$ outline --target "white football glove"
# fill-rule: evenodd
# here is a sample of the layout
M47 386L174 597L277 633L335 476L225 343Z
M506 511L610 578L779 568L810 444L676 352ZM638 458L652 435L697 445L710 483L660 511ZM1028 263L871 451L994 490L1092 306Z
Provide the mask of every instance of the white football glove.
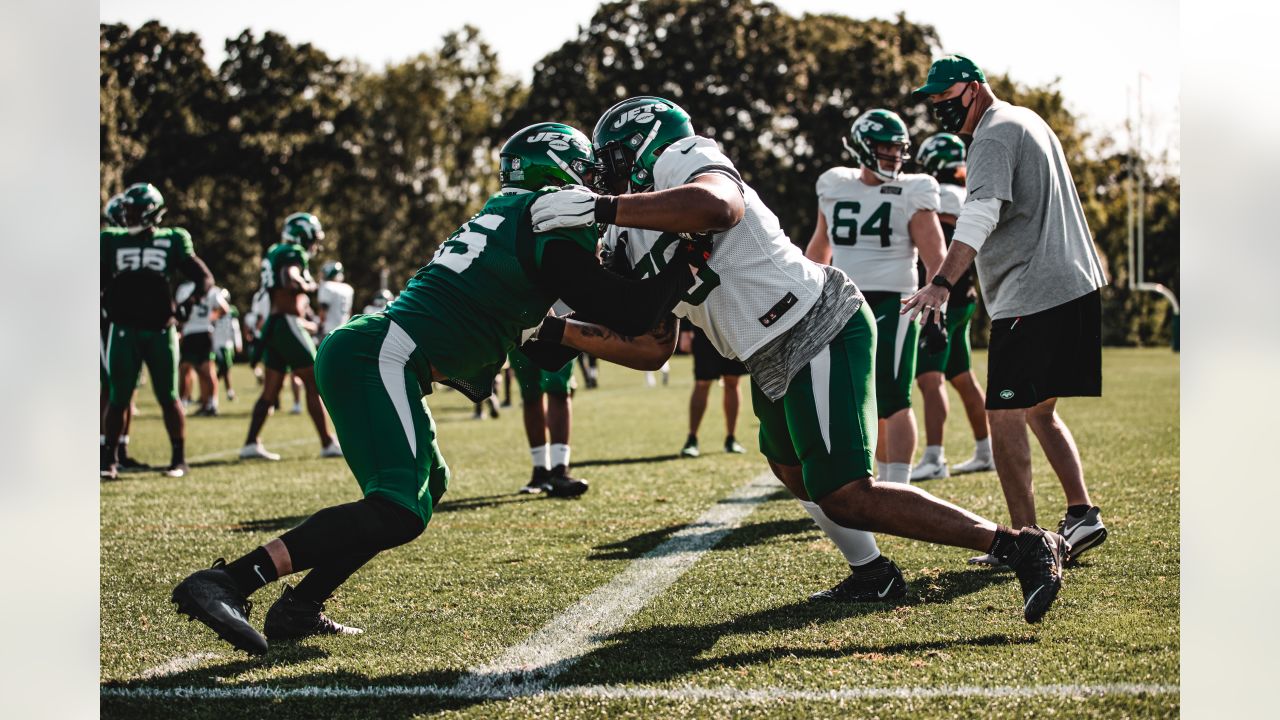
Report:
M546 194L535 200L531 207L531 217L534 232L544 232L557 229L586 227L595 223L595 211L597 194L584 186L570 185L561 188L555 192Z

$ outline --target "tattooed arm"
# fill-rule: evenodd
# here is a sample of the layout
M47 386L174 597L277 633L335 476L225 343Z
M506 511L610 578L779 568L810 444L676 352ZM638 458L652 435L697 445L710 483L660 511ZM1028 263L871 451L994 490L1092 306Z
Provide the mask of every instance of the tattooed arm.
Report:
M658 370L671 356L675 349L677 321L674 316L668 315L645 334L636 336L623 335L601 325L567 319L561 343L596 356L605 360L638 370Z

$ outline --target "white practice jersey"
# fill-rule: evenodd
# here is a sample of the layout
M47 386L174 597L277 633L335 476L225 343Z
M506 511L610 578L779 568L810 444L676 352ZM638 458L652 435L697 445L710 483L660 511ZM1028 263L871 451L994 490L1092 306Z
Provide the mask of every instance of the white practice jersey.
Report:
M242 333L240 327L239 318L231 313L226 313L213 323L213 343L215 348L233 347L237 351L241 350L243 345Z
M353 305L354 291L350 285L342 282L326 281L321 284L317 292L317 304L325 308L325 320L321 329L322 334L326 335L349 320Z
M251 303L251 307L245 318L247 331L255 338L259 335L259 329L269 314L271 309L270 292L265 288L260 288L255 294Z
M894 181L872 186L862 182L859 168L837 167L824 172L817 181L819 208L825 221L832 250L832 264L846 273L862 291L913 293L917 288L917 251L909 233L908 222L920 210L939 211L939 183L930 176L922 174L902 174Z
M182 334L187 335L212 332L213 327L211 316L213 309L220 306L220 289L215 286L211 288L202 299L194 303L189 316L182 328Z
M966 197L966 191L964 186L947 183L939 183L940 199L940 206L939 213L952 215L958 217L960 213Z
M775 214L766 207L754 190L742 183L746 212L738 225L713 237L714 248L707 267L699 272L697 280L674 310L675 315L688 319L704 331L718 352L728 358L747 360L762 346L796 324L810 309L821 293L826 278L822 267L808 260L784 233ZM682 185L705 173L721 173L741 183L740 175L711 138L693 137L676 141L660 155L654 167L655 190L665 190ZM629 261L642 277L656 274L673 256L677 235L658 231L609 227L603 244L611 253L623 236Z

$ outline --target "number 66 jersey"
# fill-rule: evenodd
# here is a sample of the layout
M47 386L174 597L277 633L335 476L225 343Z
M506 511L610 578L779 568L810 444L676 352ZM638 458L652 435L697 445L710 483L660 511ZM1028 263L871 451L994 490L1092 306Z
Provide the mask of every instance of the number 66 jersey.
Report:
M702 175L715 172L733 180L743 192L746 213L735 227L713 235L713 251L707 266L699 271L696 282L672 311L701 328L720 354L745 361L772 339L789 330L807 314L822 292L826 275L820 266L808 260L783 232L775 215L746 183L712 139L694 136L675 141L658 158L654 166L654 189L660 191L683 185ZM603 244L610 253L623 247L628 261L639 277L647 277L660 271L672 257L678 236L672 233L609 226Z
M832 251L831 264L846 272L862 292L914 293L917 288L917 251L909 233L909 220L919 210L939 210L939 184L930 176L922 174L901 174L893 181L873 186L862 181L860 168L836 167L822 173L816 185L820 212L825 220Z

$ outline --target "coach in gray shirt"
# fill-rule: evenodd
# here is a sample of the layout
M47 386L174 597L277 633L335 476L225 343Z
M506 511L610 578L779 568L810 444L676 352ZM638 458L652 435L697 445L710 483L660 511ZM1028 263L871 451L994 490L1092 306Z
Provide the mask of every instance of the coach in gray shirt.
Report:
M1015 528L1036 524L1030 452L1026 429L1030 426L1061 482L1069 507L1057 530L1071 543L1073 558L1106 540L1106 528L1086 489L1080 456L1071 432L1054 409L1059 396L1101 396L1101 312L1099 288L1106 282L1060 142L1050 127L1032 110L997 100L980 69L969 59L955 54L933 62L926 83L914 92L928 97L941 131L973 136L968 149L967 198L957 221L952 243L938 276L904 303L903 313L939 315L952 285L974 260L992 327L988 361L988 409L996 467ZM972 560L992 565L989 555Z

